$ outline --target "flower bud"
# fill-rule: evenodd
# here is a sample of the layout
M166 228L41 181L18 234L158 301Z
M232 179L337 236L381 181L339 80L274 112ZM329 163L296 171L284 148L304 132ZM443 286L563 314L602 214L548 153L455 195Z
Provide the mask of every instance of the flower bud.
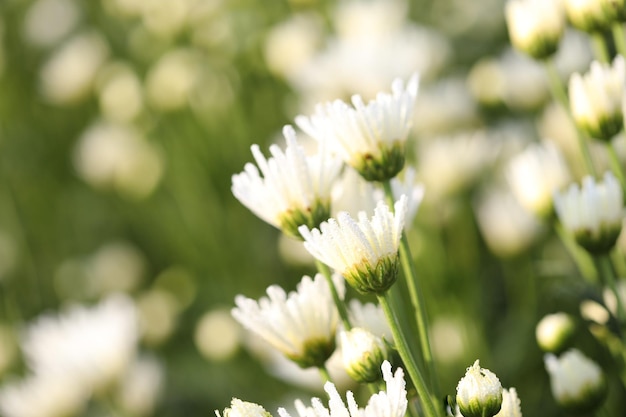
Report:
M506 5L505 11L510 40L514 47L536 59L544 59L554 54L558 48L559 43L564 31L566 24L565 14L560 1L550 0L509 0Z
M573 234L576 242L592 254L597 255L606 254L614 247L622 228L622 221L624 204L622 188L617 180L610 172L606 172L602 181L597 182L590 176L583 177L582 188L573 183L568 189L561 193L554 193L554 204L559 219L565 228Z
M362 328L353 328L349 331L345 331L341 333L341 342L344 368L350 377L358 382L374 382L380 380L382 376L380 369L383 362L387 357L387 351L384 341L370 332Z
M574 414L590 414L600 406L606 396L607 386L602 370L595 362L584 356L578 349L570 349L559 357L548 353L544 358L545 365L550 377L551 388L554 398L561 407Z
M486 369L480 367L478 359L474 364L468 368L466 374L459 382L457 386L456 402L461 412L464 417L493 417L500 411L502 403L502 387L500 381L494 373Z
M568 19L575 28L588 33L597 32L610 29L611 25L613 21L612 14L606 9L601 0L565 0L564 5Z
M231 402L231 407L224 409L223 417L272 417L270 413L266 411L263 407L257 404L240 400L234 397ZM215 413L217 417L221 417L220 413L216 409Z
M575 328L575 324L571 316L562 312L550 314L543 317L536 327L536 337L539 347L545 352L558 353L564 350L574 333Z

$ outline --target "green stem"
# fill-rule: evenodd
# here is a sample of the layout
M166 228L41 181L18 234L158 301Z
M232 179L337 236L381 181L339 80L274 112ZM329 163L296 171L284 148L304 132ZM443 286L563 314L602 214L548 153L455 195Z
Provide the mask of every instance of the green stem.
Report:
M596 171L591 156L585 134L579 129L573 118L569 104L569 99L565 88L555 65L551 59L545 61L546 70L549 80L551 90L553 95L562 106L576 130L579 149L582 156L586 172L596 177Z
M579 271L588 283L597 283L597 278L596 271L594 268L593 262L590 258L588 253L585 251L573 240L571 235L565 230L560 222L554 220L554 227L561 241L573 259L577 266Z
M591 34L591 35L594 52L597 60L603 63L609 63L610 59L608 48L604 36L602 32L595 32Z
M433 403L431 395L427 387L423 376L418 367L414 357L411 355L408 343L400 328L399 322L396 314L391 307L390 296L389 291L383 295L378 295L378 300L384 312L393 335L396 347L406 369L415 387L421 402L425 417L438 417L435 404Z
M617 284L617 278L610 258L608 254L594 256L594 259L598 272L602 279L603 284L608 286L613 293L616 299L617 313L617 317L621 331L625 321L626 315Z
M401 264L405 275L411 301L415 314L421 350L424 362L427 368L427 374L435 397L439 398L439 390L435 365L429 338L428 322L423 293L419 285L416 271L407 237L404 231L401 236L399 252ZM385 195L391 207L393 207L394 199L391 185L389 181L383 183Z
M318 369L322 378L324 384L327 382L332 382L332 380L328 371L326 367L324 366L320 366Z
M316 260L317 269L326 279L330 288L333 299L340 316L342 322L346 331L350 330L352 327L350 323L347 310L344 301L340 298L338 293L334 282L332 278L332 274L330 269L327 265L320 261Z
M622 22L615 22L612 27L612 33L614 42L618 53L626 58L626 40L624 37L624 31L623 27Z
M625 193L626 193L626 182L624 177L624 173L617 153L615 147L611 141L607 145L608 152L610 159L610 164L613 172L619 181Z

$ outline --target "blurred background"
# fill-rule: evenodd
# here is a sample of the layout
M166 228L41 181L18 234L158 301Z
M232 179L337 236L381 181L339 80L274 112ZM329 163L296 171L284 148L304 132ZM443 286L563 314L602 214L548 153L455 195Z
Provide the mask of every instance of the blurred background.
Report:
M421 75L410 158L427 193L409 236L426 295L443 391L453 394L457 381L476 358L499 376L504 385L517 387L525 415L560 415L550 395L548 378L534 336L535 323L545 314L563 310L577 315L582 298L600 297L587 286L564 246L544 223L523 210L511 196L502 171L508 160L527 145L547 136L560 145L575 176L581 172L572 129L560 107L553 105L542 66L512 50L507 39L502 0L349 0L337 2L325 0L258 1L246 0L1 0L0 13L0 386L26 374L20 343L24 328L44 314L56 314L73 304L94 305L112 293L127 293L137 308L141 325L137 351L151 363L132 397L141 404L117 414L93 401L79 415L206 416L229 405L232 396L261 404L269 411L321 392L316 375L303 376L250 340L229 315L236 293L258 298L271 283L292 290L303 275L315 273L311 262L277 231L246 210L230 193L230 178L252 159L250 145L257 142L266 155L269 143L280 142L281 129L299 114L310 114L318 102L360 94L367 99L388 88L395 77L406 79L415 71ZM568 31L557 57L557 66L564 81L573 71L585 71L592 56L585 36ZM578 345L602 364L608 355L582 325ZM609 401L620 401L624 392L613 390ZM601 165L606 160L601 148L594 155Z

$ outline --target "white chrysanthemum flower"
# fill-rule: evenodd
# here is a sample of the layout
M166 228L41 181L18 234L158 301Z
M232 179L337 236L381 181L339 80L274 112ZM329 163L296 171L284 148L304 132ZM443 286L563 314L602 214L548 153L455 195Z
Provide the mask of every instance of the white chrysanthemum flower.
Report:
M566 409L579 414L591 413L601 404L605 397L607 389L606 382L601 368L593 361L585 356L578 350L573 348L558 357L552 354L546 354L544 358L545 366L550 376L551 389L554 397L559 404Z
M62 373L44 373L31 375L20 381L7 382L0 390L0 414L5 417L65 417L75 415L85 406L91 393L88 387L80 381Z
M610 29L614 14L609 12L605 0L563 0L564 5L568 20L575 28L585 32L596 32Z
M626 64L623 56L618 55L611 65L596 61L592 62L589 72L583 75L576 73L572 74L569 81L569 96L572 115L576 124L593 138L608 141L623 129L624 100L626 77Z
M59 373L69 376L87 387L97 390L104 389L122 376L135 355L139 331L135 306L128 297L120 295L112 295L102 301L96 306L89 308L77 306L58 316L43 316L27 328L22 343L22 349L28 365L35 373Z
M564 349L574 333L575 329L575 324L573 319L569 314L562 312L550 314L543 317L537 325L536 330L536 339L539 346L544 352L560 352Z
M301 367L323 366L335 349L335 334L340 319L328 283L320 273L313 279L305 275L297 287L297 291L287 294L281 287L274 285L267 288L267 297L263 297L257 301L239 295L234 299L237 307L232 310L233 317L249 330L255 333ZM341 297L344 291L342 278L335 276L335 284Z
M328 409L325 407L319 398L313 398L309 407L299 400L294 403L299 417L404 417L407 410L407 393L403 370L399 368L392 374L391 365L388 361L384 361L381 367L383 378L386 384L386 389L371 396L366 407L362 409L358 405L351 390L347 392L347 407L333 383L328 382L323 386L329 397ZM278 408L279 417L292 417L289 413L283 408Z
M508 389L503 389L502 394L502 402L501 409L495 417L522 417L521 406L521 402L518 396L515 388L510 388Z
M137 416L147 416L152 415L164 387L166 378L164 364L159 361L156 357L145 355L137 357L128 369L116 391L116 401L120 406L128 415Z
M524 208L539 217L549 217L553 211L552 197L554 192L569 184L571 176L564 157L556 146L550 142L540 144L531 144L522 152L514 157L509 163L507 173L507 178L513 193Z
M518 49L536 59L544 59L555 53L566 26L566 20L565 13L560 0L509 0L505 7L505 14L511 43Z
M496 375L487 369L481 368L478 359L474 364L468 368L466 374L458 383L457 388L456 401L460 410L464 417L492 417L500 411L502 402L502 387L500 382Z
M285 126L283 131L287 144L285 152L276 145L270 147L271 158L266 159L256 144L251 148L258 167L251 163L246 164L243 172L232 176L232 192L237 199L260 218L291 236L300 237L297 228L301 225L315 227L330 217L330 201L331 187L341 168L340 161L322 152L313 156L307 156L303 148L297 142L295 132L291 126Z
M403 169L405 158L405 145L412 123L414 104L418 93L419 79L415 73L406 85L398 78L392 84L392 94L381 93L366 105L360 95L353 95L352 100L353 107L340 100L317 106L315 114L309 117L297 116L296 123L308 134L320 142L326 142L349 165L356 169L367 181L384 181L392 178Z
M388 355L387 347L382 339L365 329L358 327L354 327L351 329L340 333L341 346L343 362L346 371L351 378L358 382L375 382L381 379L380 369L381 365Z
M359 212L357 221L345 212L339 213L336 219L332 218L320 225L320 229L310 229L305 226L298 228L304 239L304 246L315 258L333 268L344 276L350 285L362 293L373 293L380 294L386 291L396 281L398 270L398 249L403 230L407 206L407 198L403 195L394 205L395 213L391 212L388 206L381 201L377 206L372 218L368 220L366 212Z
M603 181L597 182L590 176L583 177L582 188L573 183L567 190L554 195L554 204L559 219L565 228L573 233L577 242L591 253L606 253L612 249L621 231L623 215L623 193L620 184L610 172L606 172Z
M263 407L257 404L249 402L246 402L236 398L231 399L231 407L224 409L223 417L271 417L271 413L267 412ZM218 410L215 410L216 417L222 417Z

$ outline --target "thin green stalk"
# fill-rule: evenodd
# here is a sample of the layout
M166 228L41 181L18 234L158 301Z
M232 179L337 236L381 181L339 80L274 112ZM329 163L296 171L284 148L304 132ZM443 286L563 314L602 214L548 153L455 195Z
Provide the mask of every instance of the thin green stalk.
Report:
M322 378L323 382L324 383L328 382L332 382L330 375L326 367L324 366L319 366L318 369Z
M607 46L606 41L602 32L595 32L591 34L591 35L594 54L597 60L604 63L609 63L610 59L609 51Z
M626 58L626 40L624 37L624 31L623 27L622 22L616 22L612 27L612 32L614 43L616 47L618 53Z
M340 316L342 322L346 331L351 329L352 327L350 323L347 310L344 301L340 298L338 293L334 282L332 278L332 274L329 267L321 261L316 260L317 269L326 279L330 288L333 299Z
M576 129L579 149L582 156L586 172L596 177L596 172L587 143L586 136L577 126L573 118L569 104L569 99L566 91L554 62L551 60L546 60L545 63L546 70L549 80L551 90L553 95L562 106Z
M555 221L554 226L556 233L576 264L579 271L586 280L588 282L593 283L597 283L597 276L596 271L594 268L593 262L586 251L585 251L573 240L571 235L565 230L560 222Z
M602 280L603 284L608 286L613 293L616 299L617 312L616 313L621 329L625 322L626 315L617 284L617 278L610 258L608 254L595 256L594 259L598 272Z
M430 382L433 393L437 399L439 396L439 389L435 365L429 338L429 329L427 315L423 293L420 288L415 267L410 249L410 246L405 232L403 232L401 238L399 251L401 263L408 288L412 305L414 310L423 360L427 369L427 375ZM394 198L390 182L386 180L383 184L386 198L392 208Z
M406 369L415 387L421 402L425 417L439 417L432 399L424 378L417 365L415 358L411 355L409 346L406 338L400 328L398 318L391 305L390 294L388 292L383 295L378 295L378 300L385 314L387 320L392 332L396 347Z
M619 181L626 194L626 183L623 170L620 162L619 157L614 146L612 142L608 142L607 145L608 153L610 158L610 162L611 168L613 172Z

